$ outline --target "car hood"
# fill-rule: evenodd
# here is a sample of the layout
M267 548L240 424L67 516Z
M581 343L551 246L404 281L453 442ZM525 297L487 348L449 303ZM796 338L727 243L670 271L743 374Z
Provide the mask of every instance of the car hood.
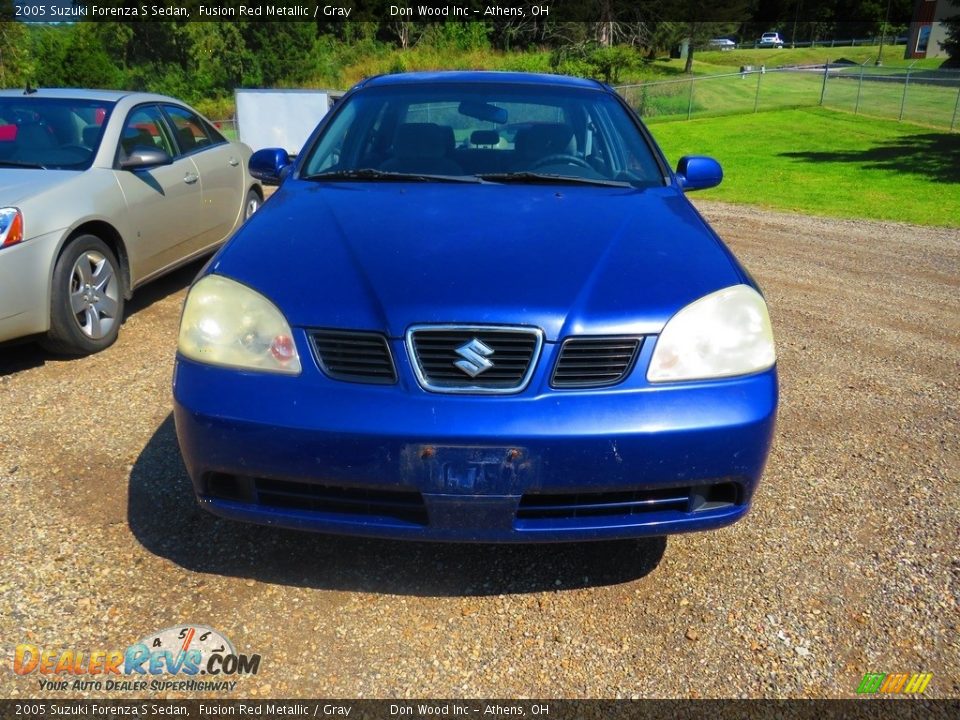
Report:
M294 326L378 330L400 338L410 325L428 323L515 324L539 326L550 341L569 334L656 333L679 308L714 290L744 281L744 272L680 192L672 187L646 189L576 186L422 183L319 183L291 180L246 224L211 263L211 270L246 283L274 301Z
M49 170L18 168L0 168L0 207L17 206L27 199L40 194L76 177L79 174L75 171Z

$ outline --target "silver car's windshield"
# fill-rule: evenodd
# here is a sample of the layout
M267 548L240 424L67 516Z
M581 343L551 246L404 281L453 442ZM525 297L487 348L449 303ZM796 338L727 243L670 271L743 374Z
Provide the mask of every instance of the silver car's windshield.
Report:
M74 99L46 98L25 95L14 97L0 97L0 167L18 167L40 169L84 170L90 167L101 141L106 124L113 106L113 102Z
M358 179L358 175L369 181L394 181L410 175L436 181L446 178L475 178L491 182L559 183L647 186L664 184L665 178L652 150L625 108L608 92L559 86L491 83L469 85L452 83L408 84L361 90L346 100L324 132L308 150L300 177L317 180Z

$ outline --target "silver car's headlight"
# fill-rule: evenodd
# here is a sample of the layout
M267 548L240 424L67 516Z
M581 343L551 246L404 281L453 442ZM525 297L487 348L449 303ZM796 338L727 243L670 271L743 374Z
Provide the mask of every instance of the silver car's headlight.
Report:
M263 296L243 284L219 275L207 275L196 283L189 292L181 319L178 348L182 356L204 363L253 370L297 375L302 371L299 357L289 324L276 306Z
M669 320L658 338L647 375L649 382L664 382L729 377L761 371L772 367L776 359L773 334L765 301L757 291L746 285L735 285L707 295L686 306Z
M19 209L11 207L0 208L0 248L10 246L18 243L23 240L23 215Z

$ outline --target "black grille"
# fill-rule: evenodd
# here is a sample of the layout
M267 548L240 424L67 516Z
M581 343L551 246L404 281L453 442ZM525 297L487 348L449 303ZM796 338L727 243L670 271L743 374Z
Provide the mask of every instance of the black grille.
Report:
M311 337L322 372L334 379L355 382L389 384L397 382L396 371L386 338L376 333L341 331L317 331L312 333Z
M741 500L740 485L732 482L720 482L707 485L597 493L545 494L527 494L522 497L517 512L517 520L528 520L613 516L630 516L662 511L694 512L717 509L738 504Z
M335 487L296 482L258 478L254 481L258 503L266 506L344 514L391 518L423 525L427 525L427 514L422 496L419 492Z
M578 388L608 386L621 382L633 368L643 338L584 338L570 338L563 343L551 380L551 385L556 388Z
M267 478L211 473L205 477L206 495L214 498L268 507L328 513L369 518L374 523L377 519L396 520L423 525L428 523L426 508L422 495L415 491L406 491L343 487Z
M541 344L540 330L465 327L461 328L414 329L410 334L408 342L422 384L428 389L455 392L509 392L523 389L532 373ZM456 351L476 339L493 352L481 355L493 365L473 377L458 366L458 362L468 360Z

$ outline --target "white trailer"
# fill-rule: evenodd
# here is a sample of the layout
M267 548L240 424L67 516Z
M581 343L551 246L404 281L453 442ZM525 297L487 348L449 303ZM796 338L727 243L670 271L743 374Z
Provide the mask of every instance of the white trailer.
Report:
M255 150L275 147L282 148L292 155L298 154L309 136L337 99L343 95L343 91L322 90L249 89L237 89L235 93L237 123L239 140Z

